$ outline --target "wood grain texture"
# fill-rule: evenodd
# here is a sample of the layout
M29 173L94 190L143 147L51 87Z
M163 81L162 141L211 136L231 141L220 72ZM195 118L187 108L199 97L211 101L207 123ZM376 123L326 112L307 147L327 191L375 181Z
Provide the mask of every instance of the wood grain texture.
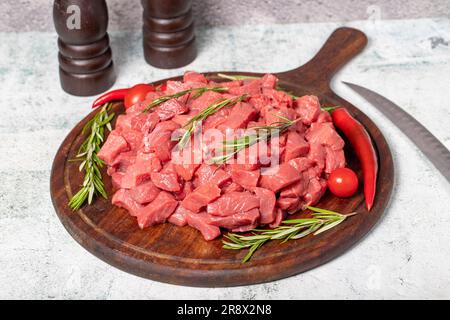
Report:
M356 195L349 199L339 199L327 192L317 206L345 213L356 211L360 214L349 219L337 227L322 234L284 243L272 241L257 251L250 262L241 264L246 251L223 250L221 239L206 242L199 232L190 227L178 227L168 223L140 230L134 218L124 210L111 205L110 200L98 199L90 206L86 206L77 212L71 211L67 205L69 198L76 192L82 180L77 164L66 160L73 158L84 137L80 135L82 127L96 112L91 113L76 126L65 139L57 153L53 165L51 179L51 195L56 212L65 227L75 240L97 257L120 269L149 279L183 285L210 287L244 285L266 282L287 277L318 266L340 255L361 239L372 229L382 216L391 196L394 178L394 170L391 152L382 134L373 122L359 110L332 92L329 86L329 81L338 69L363 49L367 42L365 35L357 29L340 28L333 33L324 46L312 60L298 69L278 74L281 86L298 95L307 94L318 95L323 105L343 105L366 127L374 142L379 156L379 172L376 199L372 211L366 212L361 187ZM345 150L349 166L361 176L360 166L348 143ZM107 191L111 195L113 190L109 178L103 170ZM113 109L119 113L124 111L122 104L116 104ZM205 74L211 79L218 80L217 72ZM231 72L235 74L260 75L256 73Z

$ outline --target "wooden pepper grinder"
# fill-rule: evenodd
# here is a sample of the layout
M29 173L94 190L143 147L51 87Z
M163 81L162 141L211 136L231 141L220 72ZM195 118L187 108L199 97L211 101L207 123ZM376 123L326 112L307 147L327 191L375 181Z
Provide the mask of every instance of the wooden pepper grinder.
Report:
M182 67L188 64L194 60L197 53L195 44L194 23L191 9L192 5L192 0L141 0L143 8L143 35L144 55L147 62L153 66L166 69Z
M105 0L54 0L53 17L56 31L58 35L59 59L59 69L61 86L68 93L79 96L86 96L95 95L105 91L111 87L114 83L116 78L112 58L112 53L109 44L109 38L107 33L108 17L108 13Z

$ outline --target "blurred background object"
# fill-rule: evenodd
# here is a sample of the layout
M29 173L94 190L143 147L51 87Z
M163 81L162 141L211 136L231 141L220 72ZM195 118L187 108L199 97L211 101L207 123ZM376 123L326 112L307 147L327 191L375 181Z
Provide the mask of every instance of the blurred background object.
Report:
M197 26L208 26L254 24L325 22L341 22L371 18L392 19L409 19L439 17L448 16L450 12L450 0L406 0L402 1L380 0L363 0L359 1L349 0L271 0L194 0L192 5ZM0 22L0 31L53 31L50 6L52 6L54 0L1 0L0 5L0 11L2 15ZM142 9L140 0L107 0L110 17L109 31L122 30L140 30L142 26Z
M196 56L195 38L194 29L194 21L191 8L192 4L192 0L142 0L143 12L143 37L144 55L147 62L153 66L166 69L182 67L188 64L194 60Z
M68 93L79 96L91 96L102 92L108 89L114 84L116 76L115 75L111 49L109 45L109 37L107 33L108 19L108 12L105 0L55 0L53 8L53 18L56 31L58 34L58 41L59 55L58 53L60 82L63 89Z

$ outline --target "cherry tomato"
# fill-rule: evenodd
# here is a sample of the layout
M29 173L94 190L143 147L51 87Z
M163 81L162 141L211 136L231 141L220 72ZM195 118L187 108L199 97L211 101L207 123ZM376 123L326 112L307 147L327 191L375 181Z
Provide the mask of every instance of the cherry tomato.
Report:
M349 197L355 194L358 188L358 180L357 176L354 171L348 168L340 168L333 171L330 175L328 179L328 187L333 194L339 197Z
M138 84L130 88L125 96L124 103L126 109L137 103L142 102L145 98L148 93L152 91L154 91L154 86L147 84Z

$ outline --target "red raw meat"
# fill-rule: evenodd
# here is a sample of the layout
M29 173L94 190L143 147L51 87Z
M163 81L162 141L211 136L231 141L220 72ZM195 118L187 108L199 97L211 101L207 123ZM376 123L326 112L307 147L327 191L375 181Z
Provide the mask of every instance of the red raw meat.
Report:
M212 240L218 237L221 233L220 228L216 226L210 224L210 216L203 212L204 213L187 214L187 223L192 227L200 231L202 234L205 240Z
M152 181L147 181L131 189L131 197L137 202L141 204L147 204L151 202L157 197L160 192L160 189L156 187Z
M200 212L202 208L203 208L216 199L220 196L221 190L215 184L209 183L208 184L204 184L198 187L191 193L187 195L181 203L183 207L194 212Z
M118 189L112 199L112 203L128 210L131 215L136 216L141 228L166 221L181 226L188 224L200 231L207 241L221 235L220 227L236 232L245 232L262 225L277 227L287 215L303 209L308 205L315 205L322 197L327 187L326 177L334 170L345 166L344 142L334 128L330 114L321 110L318 98L312 95L300 97L294 101L290 95L278 89L278 80L276 76L268 74L259 79L222 82L208 81L204 75L191 71L184 74L183 81L167 81L165 92L149 92L143 102L134 105L117 117L115 128L108 137L98 155L108 165L106 172L111 176L113 187ZM285 118L298 121L279 136L271 136L269 140L263 139L239 152L224 164L212 164L212 157L217 156L223 148L223 141L256 133L254 127L270 125L281 122ZM248 95L245 101L224 108L208 116L199 126L195 136L202 137L201 143L189 144L183 148L175 147L182 127L197 114L217 101L237 97L243 94ZM220 86L230 89L226 92L206 92L197 97L190 93L167 101L147 112L142 111L158 97L205 86Z
M276 196L274 192L268 189L262 188L254 188L253 191L258 198L259 198L260 204L259 210L261 215L260 222L262 224L268 224L272 223L275 219L276 212L275 208L276 200Z
M109 134L108 138L103 145L100 151L98 152L97 156L107 164L109 165L112 164L115 157L119 155L119 153L124 152L130 150L127 141L119 134L115 131L113 131Z
M120 189L113 195L112 200L112 204L125 209L133 216L137 216L139 214L139 210L143 207L135 201L132 197L130 191L125 189Z
M210 224L220 227L225 228L234 232L245 232L255 228L258 224L260 215L259 210L257 208L247 211L241 211L236 213L232 215L224 216L210 216L209 218Z
M241 212L245 212L255 208L259 208L260 202L258 198L254 195L249 192L231 192L223 195L218 199L213 202L209 203L207 207L207 213L212 215L221 216L228 216L237 213Z
M170 193L163 191L161 191L158 195L152 202L138 210L137 218L139 227L142 229L149 226L160 223L164 223L176 209L178 203Z
M295 102L295 109L297 113L302 120L303 123L309 125L313 122L316 121L321 111L319 99L315 96L306 95L308 96L303 96L298 98Z
M250 189L257 186L260 175L260 171L258 170L252 171L242 170L236 169L238 170L232 170L231 172L231 176L234 182L238 184L247 189Z
M271 168L262 175L260 179L260 186L271 190L277 193L281 189L291 184L300 180L301 176L298 171L287 163L283 163L276 167Z

